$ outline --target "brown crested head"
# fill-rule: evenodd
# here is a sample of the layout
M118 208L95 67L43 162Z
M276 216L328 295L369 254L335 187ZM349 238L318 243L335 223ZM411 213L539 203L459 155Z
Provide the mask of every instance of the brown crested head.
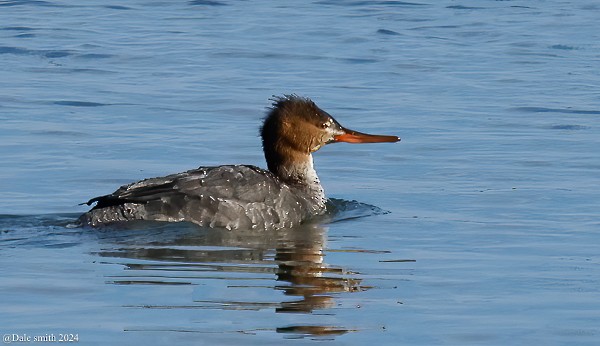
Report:
M279 166L292 164L296 161L302 161L325 144L336 142L363 143L390 142L396 142L400 140L397 136L389 136L371 135L362 133L344 128L330 115L318 107L314 102L309 99L292 94L273 98L273 103L260 130L265 157L270 171L278 175Z

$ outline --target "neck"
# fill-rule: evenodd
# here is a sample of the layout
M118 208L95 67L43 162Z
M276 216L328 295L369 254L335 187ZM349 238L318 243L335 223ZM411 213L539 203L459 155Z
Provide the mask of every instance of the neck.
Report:
M324 204L326 199L319 179L313 165L313 159L311 154L299 153L298 152L293 155L280 156L281 160L274 162L273 157L268 157L268 164L269 170L273 173L280 179L287 184L298 188L309 194L320 202Z

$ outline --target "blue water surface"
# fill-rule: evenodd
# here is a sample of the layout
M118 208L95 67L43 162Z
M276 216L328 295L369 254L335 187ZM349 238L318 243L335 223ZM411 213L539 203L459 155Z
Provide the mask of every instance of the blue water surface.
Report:
M596 1L469 0L417 1L133 1L0 0L0 334L23 336L78 334L79 344L196 344L219 345L298 343L421 345L599 345L600 336L600 4ZM328 196L336 198L333 218L276 233L232 232L202 229L190 224L134 223L126 227L94 230L72 227L73 220L87 208L78 204L133 181L208 165L241 163L265 166L257 132L270 96L290 93L308 96L345 126L364 132L400 135L401 143L361 145L338 144L325 147L315 154L315 164Z

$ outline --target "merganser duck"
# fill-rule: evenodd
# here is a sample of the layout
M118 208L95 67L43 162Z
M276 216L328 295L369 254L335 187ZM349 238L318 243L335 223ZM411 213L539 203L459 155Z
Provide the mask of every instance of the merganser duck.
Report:
M207 227L219 227L229 229L276 229L293 226L325 212L327 200L313 165L312 153L326 144L337 142L362 143L397 142L401 139L396 136L373 135L362 133L344 128L330 115L309 99L295 95L272 98L273 103L260 130L268 171L251 165L228 165L212 167L203 167L167 176L147 179L123 186L111 194L93 198L84 204L90 205L97 203L91 210L80 216L79 221L82 225L97 226L118 222L137 220L149 220L173 222L188 221Z

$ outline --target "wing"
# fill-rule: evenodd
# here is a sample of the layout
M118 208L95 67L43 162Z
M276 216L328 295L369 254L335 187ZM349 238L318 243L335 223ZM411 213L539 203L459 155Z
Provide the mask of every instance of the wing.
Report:
M272 173L253 166L237 165L233 166L204 167L163 177L147 179L121 187L113 193L91 199L88 204L97 204L79 219L85 224L97 225L119 221L137 220L190 221L203 226L232 228L280 228L301 222L311 211L312 200L299 198L298 191L292 191L289 186L280 182Z
M269 172L254 166L240 165L230 165L232 166L202 167L181 173L174 174L163 177L147 179L123 186L111 194L93 198L85 204L90 205L96 203L92 210L129 203L143 204L159 200L190 199L201 198L210 196L216 199L229 199L247 202L259 202L267 200L271 193L276 193L282 188L274 175Z

